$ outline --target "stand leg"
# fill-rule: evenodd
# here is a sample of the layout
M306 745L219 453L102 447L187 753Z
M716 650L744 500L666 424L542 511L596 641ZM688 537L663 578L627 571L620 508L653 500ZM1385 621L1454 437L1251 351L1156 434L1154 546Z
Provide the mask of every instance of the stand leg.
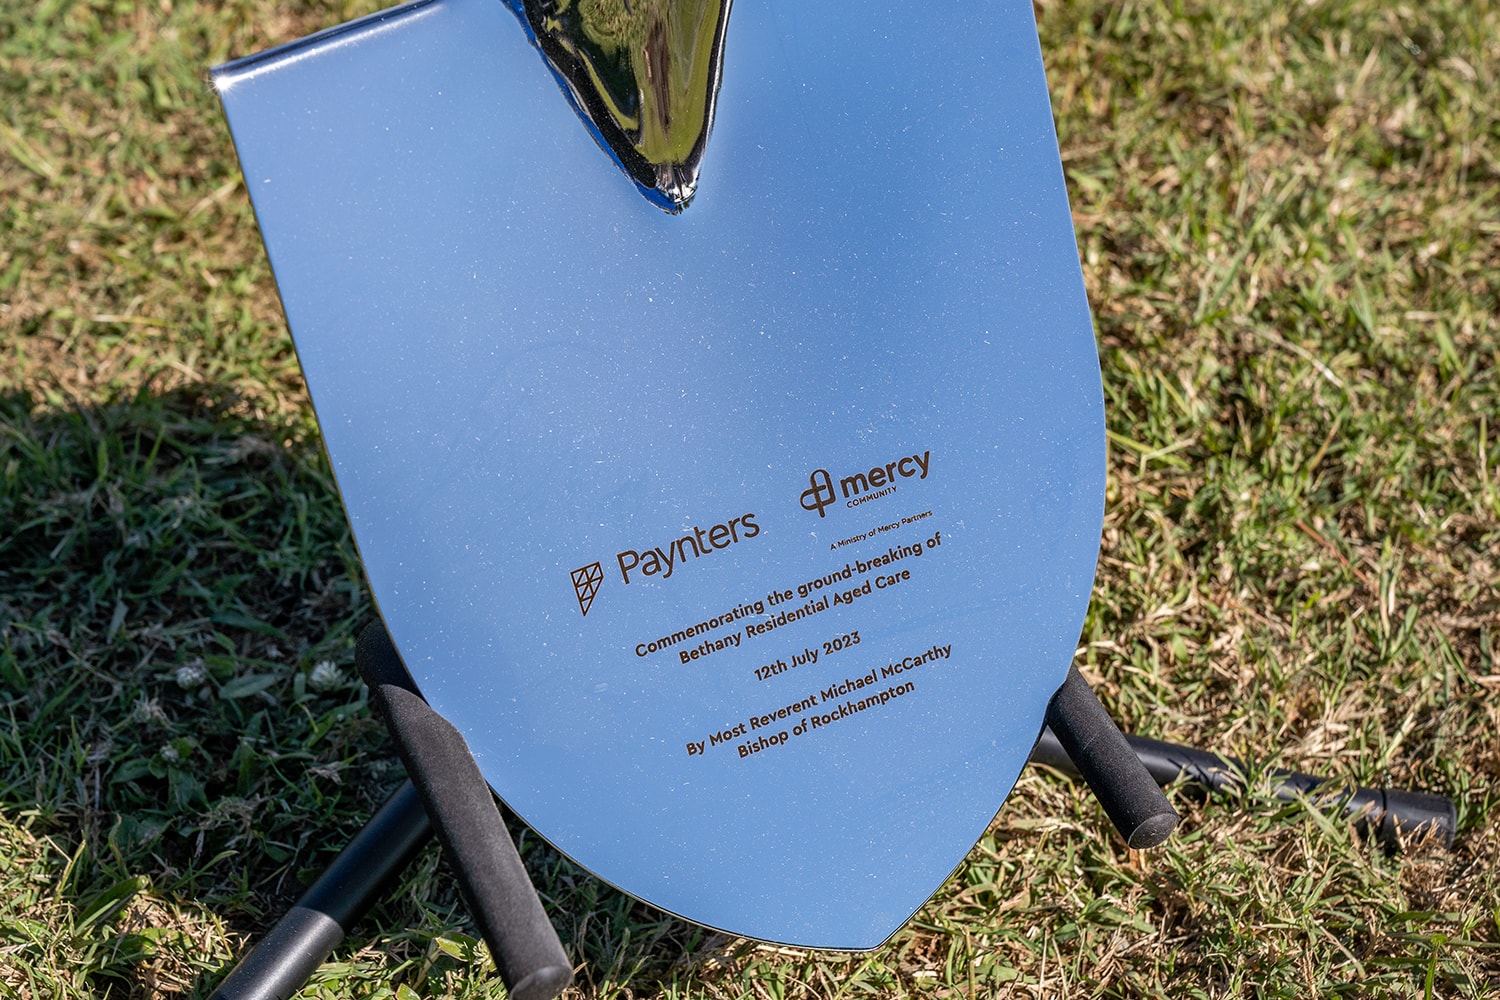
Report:
M411 783L405 782L320 877L220 985L210 1000L286 1000L302 988L309 978L431 836L432 828Z
M220 985L210 1000L286 1000L297 992L434 832L451 859L468 907L491 951L510 996L516 1000L550 1000L572 983L572 969L500 816L493 797L460 733L422 700L382 627L375 623L360 635L356 657L358 668L390 730L411 780L400 788L298 902Z
M1160 845L1178 824L1179 817L1077 669L1070 667L1068 677L1048 705L1046 721L1122 836L1133 850Z
M484 937L513 1000L550 1000L573 982L571 966L504 825L491 792L460 733L420 697L382 625L368 625L358 640L356 662L376 705L383 714L404 763L443 848L451 860L469 910Z
M1435 837L1445 847L1451 847L1456 833L1456 807L1450 798L1427 793L1387 788L1380 789L1341 785L1319 777L1282 769L1272 769L1266 774L1274 783L1270 792L1283 802L1304 797L1341 802L1349 819L1366 828L1388 850L1401 850L1403 840ZM1166 786L1182 779L1210 791L1236 791L1242 789L1246 769L1241 762L1198 749L1127 734L1127 743L1158 785ZM1075 775L1078 771L1054 733L1045 729L1032 755L1032 761Z

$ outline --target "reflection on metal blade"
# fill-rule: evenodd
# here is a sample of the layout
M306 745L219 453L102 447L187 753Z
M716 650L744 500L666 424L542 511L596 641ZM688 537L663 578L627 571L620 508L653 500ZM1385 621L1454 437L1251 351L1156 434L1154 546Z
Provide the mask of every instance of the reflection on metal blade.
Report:
M650 200L672 213L680 212L693 199L697 186L700 163L712 125L730 0L518 0L537 43L597 139Z

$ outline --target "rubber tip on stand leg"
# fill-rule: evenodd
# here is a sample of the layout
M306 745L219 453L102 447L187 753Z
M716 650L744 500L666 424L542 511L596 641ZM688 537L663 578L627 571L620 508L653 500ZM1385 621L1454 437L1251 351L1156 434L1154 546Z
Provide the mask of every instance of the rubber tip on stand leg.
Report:
M264 939L241 962L212 994L211 1000L287 1000L300 990L333 949L343 941L345 931L327 914L298 905L287 913Z
M536 969L507 990L512 1000L551 1000L572 984L574 976L570 967L553 965Z
M1170 815L1158 814L1151 816L1140 822L1127 838L1128 846L1134 849L1144 849L1157 846L1165 842L1178 825L1179 817L1174 813Z
M1434 794L1394 789L1383 789L1383 810L1376 833L1381 842L1389 846L1401 847L1406 840L1417 842L1433 837L1444 849L1451 849L1457 832L1456 806L1450 798Z

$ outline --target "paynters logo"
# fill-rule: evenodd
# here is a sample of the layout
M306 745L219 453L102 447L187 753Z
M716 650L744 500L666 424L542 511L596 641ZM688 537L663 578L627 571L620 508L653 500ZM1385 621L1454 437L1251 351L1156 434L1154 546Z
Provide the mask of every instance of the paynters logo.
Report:
M575 592L582 614L586 616L592 604L603 579L602 563L598 561L572 571L571 576Z

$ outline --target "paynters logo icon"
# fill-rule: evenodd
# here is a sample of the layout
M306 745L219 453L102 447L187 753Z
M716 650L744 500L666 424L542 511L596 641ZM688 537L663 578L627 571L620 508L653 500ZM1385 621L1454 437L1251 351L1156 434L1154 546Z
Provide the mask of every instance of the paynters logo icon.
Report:
M602 563L597 561L591 564L574 570L571 575L576 597L583 615L587 615L603 579Z

